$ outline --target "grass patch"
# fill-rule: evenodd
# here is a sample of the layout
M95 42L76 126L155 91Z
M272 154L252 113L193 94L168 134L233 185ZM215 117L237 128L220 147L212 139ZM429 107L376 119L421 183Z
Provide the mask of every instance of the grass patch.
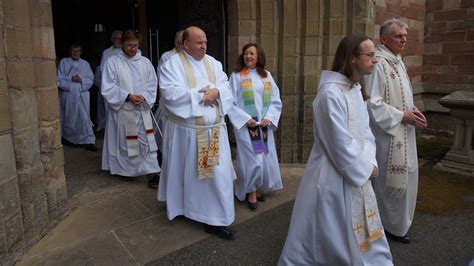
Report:
M417 203L417 212L436 214L456 214L467 211L474 211L474 178L472 177L449 173L434 169L428 166L420 169L419 174L419 181Z
M435 164L444 157L445 153L449 151L453 143L454 139L449 137L433 136L431 135L417 134L417 145L418 157L427 160L432 164Z
M418 157L428 161L424 166L419 169L419 179L417 203L417 212L436 214L458 214L467 211L474 211L474 177L465 176L446 172L432 168L436 163L444 157L445 153L449 151L454 140L452 137L446 137L417 134L417 143Z

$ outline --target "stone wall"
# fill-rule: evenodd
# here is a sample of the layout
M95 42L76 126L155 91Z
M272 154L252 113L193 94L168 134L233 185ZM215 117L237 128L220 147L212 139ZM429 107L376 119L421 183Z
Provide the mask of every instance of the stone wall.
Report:
M66 188L63 167L63 153L60 138L58 96L57 92L54 41L51 11L51 4L49 0L0 0L0 145L2 149L0 153L0 263L9 265L27 248L40 239L48 230L53 222L63 214L66 208Z
M235 63L242 46L249 42L256 42L262 45L267 55L267 66L279 87L283 104L283 111L277 135L277 143L280 161L286 163L306 162L313 144L312 127L312 102L315 96L321 70L329 67L338 44L343 37L352 32L365 33L372 36L374 31L374 2L370 0L358 1L328 0L284 0L280 1L264 0L232 0L227 2L228 23L229 27L228 38L229 47L228 62L228 69L234 69Z
M443 107L438 103L438 99L457 90L474 91L474 1L470 0L432 0L426 2L425 48L423 74L422 78L423 84L423 99L433 130L454 130L453 125L448 113L448 109Z

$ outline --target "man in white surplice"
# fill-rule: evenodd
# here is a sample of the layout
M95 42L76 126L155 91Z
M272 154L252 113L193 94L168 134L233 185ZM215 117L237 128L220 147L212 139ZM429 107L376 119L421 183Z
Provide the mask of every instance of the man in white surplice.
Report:
M159 75L160 69L163 64L170 59L172 55L176 54L182 51L183 47L182 41L182 37L184 30L181 30L175 33L175 46L173 49L166 52L162 54L160 58L159 63L157 67L157 73L158 83L160 83L159 79ZM163 108L164 100L161 96L159 99L159 103L155 110L154 115L158 123L161 130L165 130L166 124L166 112L163 112ZM158 144L161 151L162 146L162 142L161 141L162 139L158 139Z
M90 119L90 98L89 89L92 87L94 76L88 62L80 58L82 51L81 45L75 44L70 47L71 56L61 60L58 68L57 77L60 90L59 94L60 98L60 117L62 138L63 144L71 144L82 145L88 150L93 151L97 151L95 144L95 136L92 128L93 125Z
M382 220L388 238L403 243L409 243L410 239L407 234L413 219L416 202L418 183L418 165L415 132L415 128L423 128L427 126L426 118L414 105L412 88L407 71L400 54L404 50L407 34L407 25L398 19L393 19L385 21L380 30L380 40L382 44L377 47L376 52L378 63L371 75L365 78L365 82L370 98L368 102L368 107L371 119L371 127L376 139L377 149L377 159L379 167L379 176L374 183L374 189L376 193Z
M184 30L179 30L181 31L176 32L175 37L175 47L172 49L168 51L167 51L161 55L158 66L157 67L157 72L158 82L159 80L159 70L162 65L167 61L169 60L171 56L182 51L183 47L182 37L183 35Z
M232 166L231 156L226 127L224 121L224 115L232 108L233 100L226 74L222 71L222 64L206 53L207 47L207 39L205 34L199 27L188 27L183 34L184 51L174 55L160 68L160 86L161 96L164 100L164 111L167 112L168 121L163 134L163 155L162 172L158 192L158 201L166 201L168 218L172 220L177 216L182 215L196 221L206 224L205 231L229 240L234 234L226 228L234 221L233 177L234 173Z
M122 31L116 30L112 32L111 39L112 45L104 50L102 54L100 64L97 68L95 74L95 79L94 83L99 89L99 94L97 98L97 126L96 130L98 131L105 128L108 108L107 104L104 100L100 92L101 83L102 77L102 73L105 63L109 57L117 54L121 51L122 43L121 39Z
M157 146L154 133L151 109L156 98L157 88L157 81L154 69L150 61L142 55L138 48L140 35L133 31L125 31L122 36L122 51L108 59L104 67L102 75L101 93L108 105L108 115L105 132L102 161L102 170L110 170L111 174L127 177L133 177L147 174L151 177L156 175L160 170L157 158Z

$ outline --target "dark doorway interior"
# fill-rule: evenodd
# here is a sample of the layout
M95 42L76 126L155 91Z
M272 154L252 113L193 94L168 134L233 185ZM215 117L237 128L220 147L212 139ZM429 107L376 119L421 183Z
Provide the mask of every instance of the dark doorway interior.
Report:
M70 0L66 1L62 0L52 0L53 21L55 36L55 40L56 54L58 59L69 56L68 47L73 43L80 43L83 47L83 53L82 58L89 62L93 69L99 64L101 54L104 49L111 45L110 36L113 30L118 29L131 29L133 24L134 15L133 14L134 5L128 0Z
M173 48L175 32L191 25L199 26L205 30L208 40L208 53L225 64L226 47L225 40L226 23L225 16L225 3L221 0L181 0L169 1L147 0L52 0L53 21L54 25L56 54L58 59L68 56L68 47L74 43L80 43L83 47L83 53L82 58L89 62L93 69L99 64L101 52L110 45L110 34L117 29L121 30L132 29L139 31L144 37L141 44L143 54L151 59L156 67L159 56L164 52Z
M174 36L177 31L192 25L199 26L206 32L208 40L208 53L220 61L226 67L226 49L225 38L226 34L225 15L225 1L219 0L183 0L167 1L147 0L146 5L146 9L149 38L149 42L153 48L150 54L154 65L156 65L158 61L156 49L158 50L160 55L174 47Z

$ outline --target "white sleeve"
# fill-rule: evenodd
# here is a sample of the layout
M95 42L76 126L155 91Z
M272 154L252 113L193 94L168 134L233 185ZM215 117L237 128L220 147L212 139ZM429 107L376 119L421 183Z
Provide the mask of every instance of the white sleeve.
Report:
M385 97L385 81L384 64L380 62L376 64L374 70L371 75L365 75L365 85L369 98L368 103L368 107L369 113L374 122L382 129L387 133L393 136L395 135L400 125L404 115L403 111L399 110L394 107L389 105L384 101Z
M313 103L313 113L315 117L316 125L316 130L315 134L320 140L323 147L334 166L348 182L357 187L360 187L366 183L371 175L373 168L372 160L369 156L371 151L362 148L349 131L347 127L347 103L344 98L344 96L335 89L331 88L320 90L319 100Z

